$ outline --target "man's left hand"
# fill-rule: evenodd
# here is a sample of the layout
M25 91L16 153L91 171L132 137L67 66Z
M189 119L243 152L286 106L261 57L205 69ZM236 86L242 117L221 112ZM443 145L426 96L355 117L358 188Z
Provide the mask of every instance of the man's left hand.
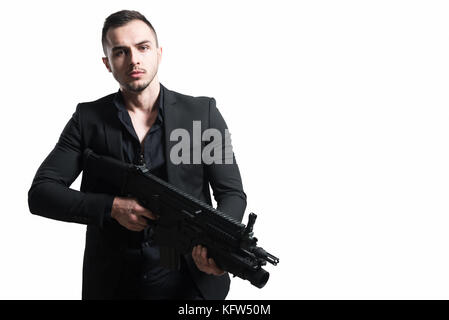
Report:
M214 275L219 276L224 275L225 271L221 269L216 265L215 261L211 258L207 258L207 248L204 247L200 245L198 245L193 248L192 255L192 257L198 269L210 275Z

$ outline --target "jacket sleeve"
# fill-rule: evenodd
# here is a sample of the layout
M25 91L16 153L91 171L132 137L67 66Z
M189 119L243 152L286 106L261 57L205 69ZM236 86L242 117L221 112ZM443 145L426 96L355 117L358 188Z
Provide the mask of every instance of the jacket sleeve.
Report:
M82 169L83 141L82 143L81 126L80 104L79 103L72 117L66 125L56 145L38 169L28 193L28 200L29 208L31 213L45 217L62 221L96 225L102 227L105 220L110 219L110 212L112 207L113 195L94 193L84 193L70 188L70 186L80 173Z
M214 162L205 166L214 197L217 203L217 209L225 213L239 221L242 221L246 206L246 195L243 189L240 173L232 148L230 137L226 123L216 106L215 98L211 98L209 105L209 128L216 129L221 133L222 139L218 145L221 150L221 163ZM213 141L214 144L218 142Z

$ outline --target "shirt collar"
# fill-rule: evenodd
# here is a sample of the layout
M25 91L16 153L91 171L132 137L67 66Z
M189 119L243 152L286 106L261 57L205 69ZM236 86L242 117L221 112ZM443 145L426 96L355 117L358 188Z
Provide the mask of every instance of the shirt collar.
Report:
M160 90L158 98L157 97L156 103L158 106L158 115L156 121L157 122L161 124L163 123L164 95L164 88L161 84L160 86ZM125 106L123 96L120 90L120 88L115 95L113 101L114 104L118 110L119 114L127 110Z

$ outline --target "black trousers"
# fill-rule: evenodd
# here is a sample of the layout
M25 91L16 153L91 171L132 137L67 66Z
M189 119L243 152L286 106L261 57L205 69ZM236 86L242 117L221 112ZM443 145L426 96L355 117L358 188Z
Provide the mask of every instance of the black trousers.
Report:
M139 299L146 300L204 300L192 279L183 257L181 257L181 266L180 270L169 270L159 266L159 250L157 247L146 246L136 249L127 249L124 254L123 259L124 266L114 298L125 300L135 300Z

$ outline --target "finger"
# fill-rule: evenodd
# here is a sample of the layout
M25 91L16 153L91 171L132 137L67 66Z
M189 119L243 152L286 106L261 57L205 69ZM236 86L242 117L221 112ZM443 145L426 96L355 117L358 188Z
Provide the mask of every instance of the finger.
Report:
M201 260L201 255L200 257L198 247L194 247L192 253L192 258L195 263L195 264L199 270L204 271L204 264Z
M206 265L207 263L207 249L206 247L202 247L201 250L201 254L200 252L201 258L204 262Z
M202 248L199 244L196 248L196 259L199 264L204 265L204 262L201 255L202 249Z
M128 221L128 224L132 227L134 231L140 231L147 227L147 225L144 221L143 223L138 220L137 217L134 217L132 220Z
M144 227L147 227L148 226L148 222L144 217L137 215L136 216L136 223Z
M213 268L217 268L217 267L214 260L212 258L208 258L207 260L209 267Z
M141 205L137 200L133 199L132 198L133 203L132 208L132 213L136 214L137 215L146 217L150 219L154 220L158 218L158 216L154 214L149 210Z
M133 202L135 202L133 206L133 209L137 212L142 212L146 210L149 210L147 209L140 204L139 202L135 201Z
M207 248L203 247L202 247L200 251L200 262L204 269L203 271L209 274L211 274L213 273L213 269L209 263L209 260L207 256Z
M130 224L134 225L134 226L143 228L147 227L148 224L146 220L138 215L134 214L130 214L129 217Z
M192 251L192 255L194 259L196 259L198 255L198 246L194 246Z
M135 225L135 224L130 223L126 225L126 228L132 231L138 232L143 230L144 228L140 226Z
M192 258L195 262L196 256L196 247L193 247L192 252Z
M200 246L196 246L194 249L192 256L193 256L194 261L199 269L204 272L206 272L205 268L207 268L207 264L202 257L201 254L202 247Z
M200 259L201 257L201 251L202 247L201 245L197 245L194 249L195 249L195 254L197 259Z
M143 216L149 219L154 220L156 220L160 217L157 215L145 208L142 208L142 210L137 210L136 213L137 214L141 216Z
M221 269L216 265L215 261L211 258L209 258L208 261L210 267L215 275L222 275L226 272L225 271Z
M136 223L132 225L137 231L141 231L145 229L147 226L148 225L144 225Z

